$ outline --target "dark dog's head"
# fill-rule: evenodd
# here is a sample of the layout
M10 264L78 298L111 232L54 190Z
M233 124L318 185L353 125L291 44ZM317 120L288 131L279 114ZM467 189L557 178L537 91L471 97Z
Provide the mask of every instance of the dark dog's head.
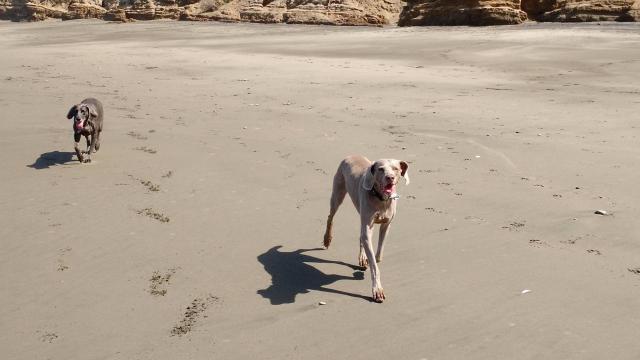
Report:
M375 189L378 193L388 198L396 192L395 187L400 177L404 178L406 184L409 184L408 168L408 164L404 161L392 159L382 159L374 162L366 172L364 176L363 187L367 190Z
M81 103L76 105L72 106L67 115L67 119L73 119L74 123L74 128L75 132L79 132L83 130L87 122L93 117L98 117L97 111L93 105Z

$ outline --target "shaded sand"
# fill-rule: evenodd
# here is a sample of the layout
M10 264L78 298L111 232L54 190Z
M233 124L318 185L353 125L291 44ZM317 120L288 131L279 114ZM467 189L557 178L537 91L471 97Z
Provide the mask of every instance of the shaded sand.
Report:
M0 164L0 348L4 359L615 359L640 358L640 258L639 191L640 29L639 25L531 25L495 28L343 28L164 22L117 24L89 21L0 24ZM401 198L381 269L388 300L381 305L371 303L369 274L356 270L358 225L355 212L348 200L337 214L333 248L320 251L332 176L340 159L352 153L409 160L412 185L399 187ZM64 118L69 106L89 95L103 100L106 116L102 146L91 165L75 162L70 122ZM599 208L614 215L594 215Z

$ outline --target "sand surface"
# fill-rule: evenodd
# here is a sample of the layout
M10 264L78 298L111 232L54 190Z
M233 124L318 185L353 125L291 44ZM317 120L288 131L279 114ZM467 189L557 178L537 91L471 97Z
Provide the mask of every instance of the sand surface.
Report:
M90 21L32 23L0 23L0 245L0 351L3 359L632 359L640 359L640 208L639 203L640 25L532 25L493 28L349 28L165 22L118 24ZM387 300L383 305L370 302L370 274L353 268L357 261L359 225L354 207L347 200L336 216L334 241L330 250L320 250L333 174L339 161L348 154L408 160L412 184L398 187L401 197L381 268ZM106 115L102 146L90 165L75 161L71 123L65 117L70 106L91 95L103 101ZM609 217L593 214L598 208L612 213Z

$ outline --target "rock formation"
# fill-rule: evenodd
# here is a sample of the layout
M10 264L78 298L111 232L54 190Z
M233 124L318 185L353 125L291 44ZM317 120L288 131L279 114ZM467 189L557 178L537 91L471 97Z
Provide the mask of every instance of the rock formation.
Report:
M533 19L539 21L575 22L596 21L640 21L640 0L522 0L522 8Z
M50 18L72 19L95 18L116 21L167 19L201 21L209 21L309 24L347 25L380 25L397 23L401 26L434 25L488 25L519 24L528 18L533 20L569 22L586 21L640 21L640 0L409 0L403 9L401 0L0 0L0 19L35 21Z
M432 25L472 25L476 26L491 25L518 24L527 19L526 13L520 9L520 0L408 0L400 15L398 26Z
M5 0L0 0L0 18L15 20L41 20L48 17L67 19L90 18L125 21L132 20L175 19L202 21L207 20L241 22L325 24L332 25L382 25L396 22L401 6L401 0L203 0L197 1L183 0Z

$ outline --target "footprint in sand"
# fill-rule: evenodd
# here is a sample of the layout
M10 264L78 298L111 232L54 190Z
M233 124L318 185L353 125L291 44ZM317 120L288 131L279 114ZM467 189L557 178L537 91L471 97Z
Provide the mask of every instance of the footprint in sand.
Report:
M64 258L65 254L69 253L72 249L71 247L65 247L67 248L60 249L59 252L58 264L57 271L63 272L71 268L66 264L66 262Z
M47 343L52 343L58 339L59 337L56 333L50 332L46 331L48 332L45 332L39 337L40 341ZM36 331L36 333L41 333L41 331Z
M518 231L522 230L525 226L526 221L518 222L520 221L515 221L506 226L502 226L502 229L507 229L511 231Z
M529 241L529 245L536 248L547 247L549 247L548 243L545 242L545 241L538 239L530 239Z
M143 209L135 211L140 215L146 216L158 221L162 223L168 223L170 220L170 218L161 213L160 213L156 211L151 208L145 208Z
M149 281L150 281L149 293L154 296L165 296L167 293L167 287L170 283L171 277L177 272L177 268L168 269L163 275L160 271L154 271Z
M204 313L211 304L217 303L221 302L219 298L210 294L203 298L195 298L187 308L181 321L171 329L171 336L182 336L188 334L196 324L199 319L208 317Z
M131 178L137 181L138 181L150 191L152 192L156 192L160 191L160 186L157 184L155 184L149 180L137 178L132 175L127 175Z

